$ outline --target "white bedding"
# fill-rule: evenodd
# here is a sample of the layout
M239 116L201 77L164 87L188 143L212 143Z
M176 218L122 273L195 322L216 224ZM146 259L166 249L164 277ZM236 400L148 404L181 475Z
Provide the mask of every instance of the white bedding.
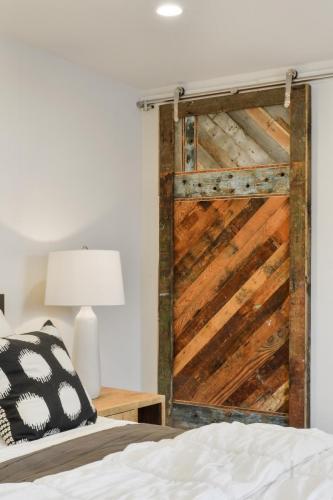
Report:
M165 440L158 443L150 442L130 445L125 451L106 456L103 460L67 472L42 478L34 482L0 486L0 500L88 500L97 499L146 500L150 499L159 500L217 500L333 500L333 436L314 429L308 430L298 430L263 424L244 425L239 423L221 423L208 426L185 433L172 440Z

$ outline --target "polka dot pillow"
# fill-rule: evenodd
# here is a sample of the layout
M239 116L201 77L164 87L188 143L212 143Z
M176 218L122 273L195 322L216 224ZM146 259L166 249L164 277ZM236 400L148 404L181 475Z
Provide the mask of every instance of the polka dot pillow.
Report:
M23 441L29 441L38 439L42 437L92 423L96 422L96 412L74 369L63 342L51 322L47 322L40 331L0 338L0 435L8 445Z

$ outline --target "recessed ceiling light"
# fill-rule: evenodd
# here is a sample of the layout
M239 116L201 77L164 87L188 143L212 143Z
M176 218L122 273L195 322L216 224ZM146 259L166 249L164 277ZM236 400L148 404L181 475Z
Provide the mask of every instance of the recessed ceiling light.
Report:
M160 16L169 17L174 17L179 15L182 14L183 10L179 5L173 4L162 4L162 5L158 7L156 11Z

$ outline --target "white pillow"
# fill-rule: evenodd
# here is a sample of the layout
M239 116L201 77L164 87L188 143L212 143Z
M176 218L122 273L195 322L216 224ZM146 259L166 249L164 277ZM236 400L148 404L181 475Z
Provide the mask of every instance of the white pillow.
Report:
M13 334L12 328L11 328L2 311L0 311L0 337L5 337Z

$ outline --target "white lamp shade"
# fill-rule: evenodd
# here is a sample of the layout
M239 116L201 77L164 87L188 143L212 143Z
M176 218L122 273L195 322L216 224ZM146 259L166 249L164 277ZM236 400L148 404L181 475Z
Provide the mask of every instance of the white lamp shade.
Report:
M88 306L111 305L120 305L124 304L124 295L120 255L118 251L104 250L85 250L65 251L53 252L49 254L47 276L45 299L45 305L70 306Z

